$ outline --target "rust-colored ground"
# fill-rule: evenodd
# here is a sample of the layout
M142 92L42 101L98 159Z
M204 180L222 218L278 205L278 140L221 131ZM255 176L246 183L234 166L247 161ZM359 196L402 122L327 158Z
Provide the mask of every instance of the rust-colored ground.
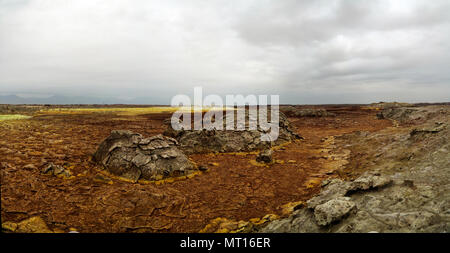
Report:
M114 179L111 185L94 179L98 172L90 158L100 142L114 129L127 129L149 136L164 132L163 120L169 117L168 113L137 115L119 115L112 113L85 113L73 114L41 113L30 119L0 122L1 220L17 222L33 216L40 216L53 231L67 232L71 227L81 232L198 232L214 219L220 217L237 221L263 217L268 214L282 215L282 206L288 203L306 200L319 191L321 179L338 176L336 171L344 164L337 155L332 156L327 152L333 144L333 136L358 131L375 131L391 126L391 121L377 119L374 111L347 106L325 108L336 113L337 117L307 118L289 118L305 139L279 148L273 153L277 163L266 166L255 163L255 154L212 154L192 155L191 159L197 163L209 167L208 171L189 179L159 185L151 184L133 184ZM40 174L41 168L49 162L64 165L76 176L71 179L64 179Z

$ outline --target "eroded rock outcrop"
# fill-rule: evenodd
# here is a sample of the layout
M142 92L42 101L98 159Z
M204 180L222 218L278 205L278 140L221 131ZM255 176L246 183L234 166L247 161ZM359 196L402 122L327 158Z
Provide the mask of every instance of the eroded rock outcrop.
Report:
M380 111L376 116L380 119L389 119L394 120L402 124L422 124L434 118L447 117L448 119L449 113L448 108L444 107L436 106L414 107L402 107L388 107Z
M413 119L413 116L417 114L419 110L414 108L408 107L387 107L378 113L377 116L380 119L392 119L400 122L401 123L405 123Z
M408 180L399 180L392 184L392 179L387 177L377 178L372 174L366 174L355 180L349 182L336 179L325 186L319 195L307 202L307 206L296 211L287 218L270 222L267 226L257 231L268 233L305 232L309 233L344 232L369 232L373 231L382 232L427 232L448 231L449 224L444 219L449 216L444 213L449 201L438 198L439 193L433 192L429 186L415 186ZM376 189L377 182L381 184Z
M182 151L178 149L176 140L171 138L160 135L145 138L139 134L124 130L114 130L100 145L94 156L95 160L103 165L108 172L135 182L139 179L154 180L159 180L168 177L187 175L195 169L193 164Z
M245 126L245 130L221 130L213 129L209 130L205 129L201 130L173 130L169 119L164 122L169 126L163 134L176 139L180 145L180 149L189 154L194 153L222 152L245 152L257 150L263 150L269 148L274 145L278 145L303 138L297 134L295 130L290 124L287 118L283 113L279 113L279 133L276 140L272 141L262 141L261 136L271 131L272 130L265 131L258 124L256 130L250 130L248 121L255 120L257 123L257 116L254 118L246 112L246 118L250 120L246 120ZM222 117L224 124L224 129L226 129L226 115Z
M288 116L293 117L319 117L336 116L334 113L330 112L325 109L321 108L300 108L293 106L284 106L280 109Z
M377 103L373 103L369 105L372 107L374 107L382 109L392 108L405 107L410 107L414 105L409 103L393 102L379 102Z

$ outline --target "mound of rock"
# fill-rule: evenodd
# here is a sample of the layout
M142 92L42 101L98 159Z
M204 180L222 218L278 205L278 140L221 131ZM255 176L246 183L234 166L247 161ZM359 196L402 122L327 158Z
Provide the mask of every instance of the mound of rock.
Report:
M447 107L439 106L429 106L425 107L389 107L382 110L376 115L380 119L389 119L397 121L403 124L416 124L423 123L429 120L438 116L448 117L449 111Z
M300 108L299 108L292 106L286 106L281 109L285 114L291 117L318 117L335 116L335 114L327 111L328 110L322 109Z
M406 107L410 107L414 105L408 103L394 102L377 102L379 103L374 103L370 104L370 106L382 109L393 108Z
M377 114L378 119L391 119L399 121L401 123L405 123L411 120L413 117L418 111L418 109L402 107L389 107L385 109L384 109Z
M108 172L135 182L139 179L154 180L159 180L168 177L173 177L186 175L193 171L196 167L189 160L185 154L177 148L177 140L160 135L145 138L139 134L124 130L114 130L100 145L94 156L95 160L103 165Z
M164 134L165 135L176 139L180 145L180 149L189 154L196 153L221 152L246 152L256 150L263 150L269 148L274 145L278 145L297 139L301 139L302 137L298 135L290 124L285 114L279 113L279 134L277 139L271 142L267 141L261 141L261 135L268 133L258 125L256 130L249 130L248 121L246 121L245 130L219 130L215 129L209 130L204 129L202 130L174 130L170 123L170 119L165 121L168 127ZM224 126L226 121L226 115L223 118ZM248 119L249 115L247 111L246 118ZM225 125L223 129L227 129Z

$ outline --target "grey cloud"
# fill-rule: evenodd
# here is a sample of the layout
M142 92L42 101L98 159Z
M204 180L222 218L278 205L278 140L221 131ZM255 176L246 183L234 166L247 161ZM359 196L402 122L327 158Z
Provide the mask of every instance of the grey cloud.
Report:
M403 99L410 93L410 100L427 100L431 94L437 94L432 99L448 100L450 74L443 69L450 64L449 16L445 14L450 10L449 1L417 2L387 1L278 1L275 6L259 5L243 14L236 27L241 37L249 44L264 48L283 48L290 57L285 57L280 60L266 59L269 63L280 66L285 70L279 77L281 87L306 92L314 90L329 94L354 93L378 94L381 90ZM418 97L411 89L421 90L425 89L436 92L426 92L426 96ZM404 87L403 91L393 87Z
M203 86L206 93L221 94L280 94L281 103L365 103L381 100L429 101L448 101L450 73L446 70L450 64L450 1L372 1L331 1L327 0L311 1L286 0L280 1L199 1L194 3L185 1L146 1L98 0L60 1L40 0L20 1L0 0L0 93L38 93L80 96L86 95L102 97L152 97L169 103L171 96L181 93L191 94L194 86Z

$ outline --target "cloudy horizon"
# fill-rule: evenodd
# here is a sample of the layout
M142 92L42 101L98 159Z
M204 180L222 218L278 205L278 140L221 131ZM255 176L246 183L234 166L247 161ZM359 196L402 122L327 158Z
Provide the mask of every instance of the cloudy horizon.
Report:
M16 94L23 97L42 97L55 95L78 97L114 98L127 101L139 98L149 98L148 104L169 104L172 97L178 94L193 94L194 86L202 86L205 94L217 94L221 96L228 94L278 94L282 104L302 104L367 103L381 101L424 102L449 102L450 82L450 1L338 1L259 0L245 1L189 1L96 0L60 1L38 0L22 1L0 0L0 95Z

